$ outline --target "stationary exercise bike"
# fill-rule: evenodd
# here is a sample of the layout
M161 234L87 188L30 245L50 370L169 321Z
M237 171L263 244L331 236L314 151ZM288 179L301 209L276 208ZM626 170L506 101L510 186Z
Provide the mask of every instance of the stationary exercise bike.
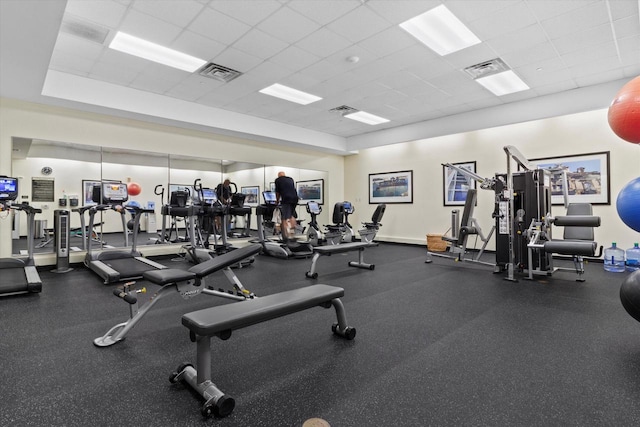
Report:
M306 208L311 217L307 234L307 238L309 243L313 246L317 246L321 244L325 241L325 237L319 226L317 222L317 217L322 211L322 207L316 202L311 201L307 203Z

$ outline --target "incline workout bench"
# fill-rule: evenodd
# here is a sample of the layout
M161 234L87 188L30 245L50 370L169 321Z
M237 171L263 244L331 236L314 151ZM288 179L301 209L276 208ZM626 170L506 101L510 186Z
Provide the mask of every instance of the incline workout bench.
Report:
M191 341L197 343L197 369L189 364L182 364L170 375L170 382L175 383L183 379L206 400L200 411L205 418L213 414L219 417L229 415L236 406L233 398L223 393L211 380L211 350L210 345L211 337L216 336L223 340L229 339L233 330L239 329L317 306L327 308L334 306L338 322L332 325L333 333L349 340L355 339L356 328L348 327L344 307L340 299L344 294L344 289L322 284L318 284L307 287L270 295L256 299L248 300L241 304L228 304L209 308L182 315L182 324L190 330Z
M124 339L127 334L155 304L158 300L168 295L174 291L178 292L185 300L202 293L242 301L255 296L245 289L231 268L247 258L257 255L262 249L260 245L252 245L234 250L213 258L208 261L198 264L188 270L172 269L165 269L148 271L143 273L143 279L162 287L154 295L142 308L138 310L135 294L145 292L147 290L130 290L130 285L125 285L125 289L115 289L113 294L129 303L130 311L130 319L126 322L120 323L111 328L106 334L93 340L94 344L99 347L104 347L112 345ZM221 269L234 287L235 293L229 291L209 289L205 285L205 277Z
M363 253L365 248L376 246L379 244L372 242L361 241L359 242L352 242L335 245L319 246L313 248L314 252L310 271L305 273L306 277L316 279L318 275L316 268L317 261L321 255L329 256L333 254L353 251L357 250L359 253L359 258L358 262L352 261L348 263L349 266L354 267L374 270L375 266L374 264L369 264L365 263Z

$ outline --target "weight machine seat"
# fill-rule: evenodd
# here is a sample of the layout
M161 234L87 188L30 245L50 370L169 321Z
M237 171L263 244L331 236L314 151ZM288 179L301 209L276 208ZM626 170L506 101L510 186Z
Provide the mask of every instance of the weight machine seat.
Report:
M593 241L575 240L570 240L567 239L563 240L555 240L544 242L544 251L548 253L553 253L565 255L571 255L592 257L595 256L597 246L597 242Z
M263 248L259 245L255 244L248 246L233 250L196 265L187 270L173 269L165 269L148 271L143 273L143 278L155 284L162 286L172 283L180 282L196 278L200 279L209 275L217 271L222 270L238 263L249 257L257 255Z
M344 289L337 287L322 284L318 284L245 301L241 304L229 304L212 307L182 315L182 324L198 336L213 336L221 333L246 327L320 305L344 296Z

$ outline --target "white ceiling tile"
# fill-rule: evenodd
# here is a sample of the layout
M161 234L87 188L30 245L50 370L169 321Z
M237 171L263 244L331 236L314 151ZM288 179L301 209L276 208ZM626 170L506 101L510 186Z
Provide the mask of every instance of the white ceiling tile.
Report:
M60 33L56 41L56 44L54 49L54 53L66 52L84 60L95 61L99 59L105 49L105 46L100 44L95 43L83 38L77 37L64 33Z
M398 71L403 68L405 64L400 63L384 58L372 62L364 66L353 69L352 72L357 75L362 83L370 82L387 75Z
M362 5L327 25L328 28L355 43L380 32L392 26L390 22L385 20L368 8ZM366 23L366 25L361 24Z
M110 28L115 28L120 25L127 10L127 6L108 0L98 0L94 1L68 1L65 12L85 19L92 22L101 24Z
M387 29L366 39L360 41L356 44L366 49L379 57L383 57L393 53L394 52L414 45L418 42L405 31L396 25Z
M382 60L391 63L396 64L397 69L407 69L413 65L422 63L431 60L433 57L429 49L422 45L414 45L398 51L384 57Z
M178 84L185 79L185 73L171 68L158 65L150 67L137 75L137 76L129 85L130 87L155 93L163 94Z
M300 71L301 74L307 76L311 77L320 81L324 81L329 79L332 77L341 73L341 71L336 69L334 64L326 60L322 60Z
M304 16L318 23L323 26L328 24L362 4L359 0L324 0L320 1L298 0L292 0L287 3L287 7L292 9Z
M159 19L130 9L120 27L120 31L124 32L129 34L163 46L167 46L171 44L182 30L179 26L168 23Z
M325 28L321 28L303 39L295 43L296 46L322 58L329 56L352 45L352 42L341 36Z
M364 5L371 9L384 19L396 25L423 13L441 4L441 0L403 0L400 8L397 0L377 0L368 2Z
M604 61L605 58L615 58L613 66L618 66L618 60L614 42L610 42L591 46L591 47L569 53L562 56L563 61L567 67L584 66L584 68L590 68L595 63Z
M140 72L149 67L155 67L155 66L172 69L178 71L176 69L141 58L111 49L104 49L99 61L103 63L111 64L117 67L120 67ZM180 72L184 74L184 71Z
M233 48L228 48L213 59L213 62L233 69L244 73L249 71L264 61L262 59L248 54Z
M595 61L588 62L588 66L584 64L568 67L571 74L575 79L600 73L607 72L619 67L619 62L617 56L611 56L607 57L602 57Z
M435 57L430 60L426 60L421 63L410 66L405 70L412 73L424 80L428 80L434 77L447 73L458 71L458 69L439 57Z
M243 22L251 26L255 26L277 10L282 7L282 3L274 0L256 0L248 1L226 0L217 0L209 3L209 6L217 11L224 13L226 15Z
M601 1L595 2L582 2L581 7L573 9L569 12L542 21L541 24L549 36L552 40L572 33L588 29L595 26L608 22L608 15L605 2Z
M522 78L530 87L555 83L571 79L572 76L565 64L560 58L554 58L548 60L515 68L514 70L518 76Z
M640 62L640 35L634 35L636 36L627 37L623 39L619 40L618 45L620 52L621 60L623 65L627 65L636 64Z
M284 78L291 74L290 70L273 63L269 62L262 62L247 73L250 75L257 81L262 81L268 85L278 82Z
M153 1L143 0L137 0L132 3L133 9L162 20L183 27L190 23L203 9L204 5L196 2L186 2L182 0L157 0Z
M286 48L288 45L284 42L261 31L253 28L234 43L234 47L252 55L264 59L270 58Z
M458 87L462 85L467 85L473 79L465 73L458 71L458 72L450 73L434 77L429 80L429 82L438 88L445 90L451 87Z
M54 52L50 60L49 69L60 71L77 75L87 76L95 62L96 61L82 58L66 52Z
M525 65L560 57L551 42L544 42L537 45L508 52L501 55L501 57L511 68L520 67Z
M496 52L510 52L519 49L537 45L548 40L540 24L536 23L510 32L501 34L486 41L486 44L490 45Z
M281 83L287 86L297 88L303 91L309 91L313 87L321 83L321 81L312 77L296 73L297 74L292 74L282 79Z
M196 57L208 61L217 56L226 49L226 45L210 39L191 31L183 31L178 37L170 46L171 48Z
M625 18L614 21L614 26L616 38L624 38L626 37L640 34L640 30L639 19L637 16L631 16L626 18Z
M226 44L231 44L240 38L244 34L252 28L248 25L221 13L213 10L209 8L205 8L191 24L186 28L213 40Z
M317 56L312 54L305 50L301 49L297 46L291 45L270 58L269 61L293 71L298 71L311 65L319 61L321 59Z
M584 30L572 33L568 35L557 38L553 40L553 44L558 52L562 55L571 52L583 50L595 46L601 45L613 41L613 35L609 23L600 25ZM609 44L613 47L612 43Z
M405 70L384 76L377 80L376 82L382 85L391 89L397 90L401 90L408 87L421 86L425 86L427 85L425 81L419 78L414 74Z
M632 16L636 17L640 16L640 10L639 12L640 3L636 1L630 0L632 1L609 1L609 7L611 11L612 17L614 21L627 17Z
M268 17L257 26L257 28L285 42L292 44L302 39L320 28L320 25L287 7L283 7Z
M191 75L167 91L166 95L189 101L194 101L202 97L207 93L211 92L215 87L219 86L221 82L195 74L196 75Z
M500 11L500 10L520 2L520 0L501 0L497 1L487 0L475 0L471 1L467 0L445 0L445 6L464 23L468 25L469 22L487 17L493 16Z
M482 40L488 40L505 33L509 33L519 29L523 29L538 22L536 18L532 14L524 2L519 1L517 2L510 2L506 7L498 9L493 13L478 19L474 19L467 23L468 28L472 31Z
M624 73L621 69L617 68L610 70L587 75L575 77L574 81L575 80L579 87L582 87L594 85L624 78Z
M561 15L562 15L584 6L591 2L600 1L602 0L564 0L560 1L556 0L526 0L528 6L535 15L541 21Z

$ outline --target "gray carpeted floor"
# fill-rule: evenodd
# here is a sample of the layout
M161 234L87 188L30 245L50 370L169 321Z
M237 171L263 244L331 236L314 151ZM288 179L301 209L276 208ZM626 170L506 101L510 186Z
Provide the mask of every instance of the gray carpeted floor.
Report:
M252 266L235 271L246 287L262 296L318 282L345 287L344 302L350 324L358 329L354 342L334 337L330 328L335 319L333 310L313 309L236 331L228 341L213 340L213 381L236 400L236 408L228 418L204 420L200 414L201 399L183 385L170 385L168 377L182 361L195 363L196 350L180 320L181 314L228 301L204 295L185 301L177 295L162 299L123 342L107 348L96 348L91 341L128 317L128 305L112 295L113 286L104 286L96 275L81 266L62 276L42 270L43 290L42 294L0 298L2 325L0 348L3 376L0 386L0 426L200 426L301 426L304 421L318 416L334 426L464 426L599 425L634 426L640 424L640 324L625 313L617 295L625 274L606 273L599 262L587 265L586 283L576 283L572 272L557 272L553 277L514 283L493 274L491 268L436 258L432 264L426 264L424 247L383 244L365 251L365 261L377 264L374 271L349 268L347 262L358 258L355 252L319 258L317 281L304 278L311 260L281 260L259 255ZM228 285L220 272L212 276L214 286ZM161 261L174 267L189 268L187 262Z

